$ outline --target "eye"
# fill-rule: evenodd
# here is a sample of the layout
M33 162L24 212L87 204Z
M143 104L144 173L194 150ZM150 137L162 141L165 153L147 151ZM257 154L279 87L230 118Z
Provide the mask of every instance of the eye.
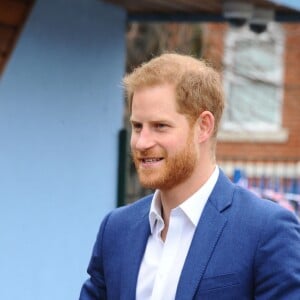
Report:
M142 124L141 123L133 122L132 123L132 130L135 132L140 132L142 128Z
M160 130L162 130L166 128L167 126L168 128L168 125L164 123L158 123L154 124L155 129Z

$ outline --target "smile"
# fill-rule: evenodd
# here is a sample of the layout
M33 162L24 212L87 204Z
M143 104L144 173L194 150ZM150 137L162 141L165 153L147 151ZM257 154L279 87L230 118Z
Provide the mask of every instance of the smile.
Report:
M144 158L140 160L144 163L152 163L157 162L163 159L161 158Z

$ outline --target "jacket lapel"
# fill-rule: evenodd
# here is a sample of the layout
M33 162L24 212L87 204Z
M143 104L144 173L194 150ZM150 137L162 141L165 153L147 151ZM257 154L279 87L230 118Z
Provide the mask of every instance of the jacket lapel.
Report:
M208 200L198 224L182 271L177 289L176 298L177 300L193 299L207 266L207 265L226 224L227 220L225 216L221 212L231 204L233 192L233 188L231 184L220 169L220 174L214 190Z
M121 299L127 300L130 299L135 299L136 287L138 274L140 265L145 249L148 238L150 234L150 228L148 216L149 210L149 206L140 212L142 216L140 220L133 224L127 229L127 233L126 242L124 245L124 251L122 251L126 257L122 261L122 270L120 286L121 296L120 294Z

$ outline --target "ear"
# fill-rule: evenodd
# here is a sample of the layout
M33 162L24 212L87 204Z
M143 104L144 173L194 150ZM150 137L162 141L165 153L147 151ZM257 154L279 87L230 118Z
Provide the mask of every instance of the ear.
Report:
M212 135L214 130L215 120L215 119L212 113L208 111L203 111L200 115L197 122L198 122L198 131L199 129L198 136L198 142L202 143L203 142L207 141Z

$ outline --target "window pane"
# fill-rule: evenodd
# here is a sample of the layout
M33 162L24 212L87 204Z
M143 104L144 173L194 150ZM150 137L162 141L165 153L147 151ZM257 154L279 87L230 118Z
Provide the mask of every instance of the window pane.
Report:
M279 105L277 100L276 102L276 89L274 86L255 82L249 82L246 84L239 84L231 83L227 102L228 102L227 108L225 112L224 119L225 122L232 122L241 125L245 124L245 126L251 125L253 126L261 124L277 125L279 121Z
M265 76L269 72L273 72L278 65L274 51L274 45L263 42L258 43L246 41L237 41L236 45L235 64L237 73L245 76L249 76L253 75L257 77Z

